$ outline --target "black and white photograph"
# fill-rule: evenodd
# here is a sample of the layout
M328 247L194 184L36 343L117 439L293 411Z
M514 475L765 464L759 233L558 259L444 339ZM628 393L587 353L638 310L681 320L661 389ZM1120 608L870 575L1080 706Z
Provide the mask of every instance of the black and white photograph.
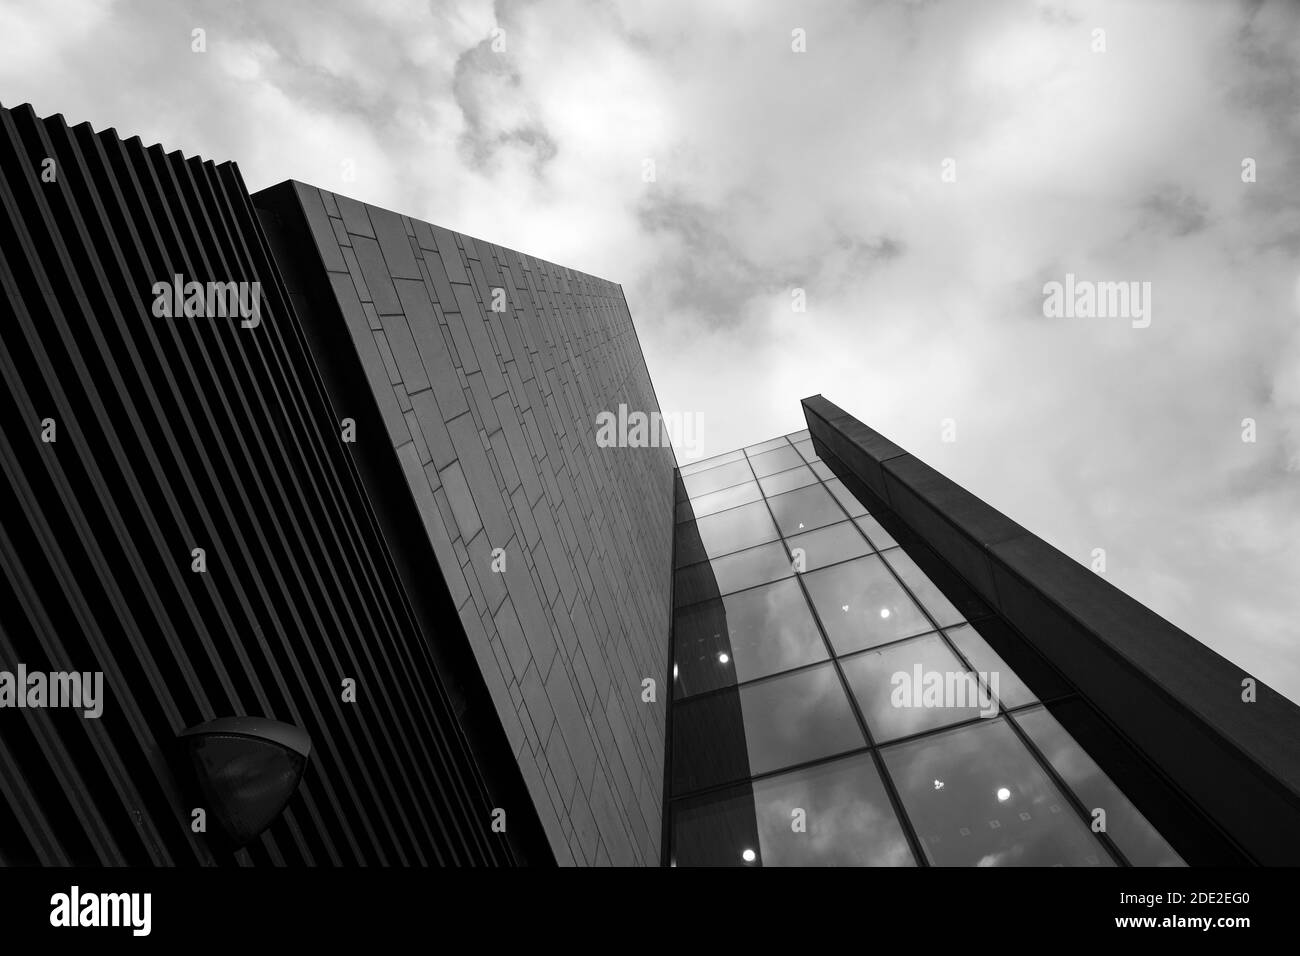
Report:
M1300 845L1300 2L1285 0L0 0L0 927L32 945L343 945L343 939L475 941L517 933L533 948L599 938L634 947L668 915L750 932L806 903L862 915L921 944L969 935L1003 909L1032 936L1233 945L1292 924L1289 882Z

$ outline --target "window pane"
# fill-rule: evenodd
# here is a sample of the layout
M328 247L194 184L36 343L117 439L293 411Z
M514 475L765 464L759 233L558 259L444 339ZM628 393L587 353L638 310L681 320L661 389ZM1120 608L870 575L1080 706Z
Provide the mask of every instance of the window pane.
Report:
M675 603L680 606L793 575L792 563L781 542L773 542L679 570L675 580Z
M997 717L997 705L937 633L842 658L843 669L875 742L881 743L983 716Z
M1008 709L1034 702L1036 697L1024 683L989 644L969 624L946 631L948 637L976 671L980 672L984 681L996 680L992 691Z
M1015 715L1015 720L1086 807L1106 809L1107 833L1134 866L1184 866L1183 860L1091 758L1045 708L1036 707Z
M678 867L709 867L757 865L759 845L752 788L747 784L704 796L673 801L671 806L672 822L671 862ZM756 855L753 863L745 862L744 855L747 849Z
M694 498L754 479L747 461L740 460L686 476L682 478L688 497Z
M766 505L762 500L751 504L742 506L700 518L692 525L686 524L681 527L693 527L697 530L705 552L710 558L740 550L775 539L778 535Z
M961 622L964 617L931 581L909 556L899 548L886 553L886 559L911 591L941 627Z
M806 466L799 467L762 478L759 483L762 487L763 493L770 497L817 482L815 474Z
M738 688L730 688L715 693L694 696L677 702L673 708L671 760L672 764L672 791L675 796L722 784L743 782L749 779L751 772L746 743L747 734Z
M686 521L694 517L701 517L757 500L762 496L757 482L751 481L695 498L689 501L680 502L677 506L677 522Z
M883 550L897 546L897 541L891 537L873 516L865 515L854 519L857 524L867 536L877 550Z
M794 446L804 459L811 462L819 460L812 443L811 440L802 440L795 442Z
M944 866L1111 866L1113 861L1002 717L927 736L880 751L930 863Z
M791 579L747 590L685 609L674 617L674 646L676 689L681 697L777 673L828 658L827 650L798 583Z
M760 846L757 862L765 866L911 866L916 864L870 754L861 754L759 781L753 785L753 812L756 819ZM795 832L791 825L795 809L804 811L806 832Z
M889 572L878 555L870 555L805 575L804 579L819 617L831 640L837 654L846 654L931 630L931 625Z
M853 496L838 478L826 482L826 486L835 497L843 506L851 518L866 515L868 509Z
M768 499L772 513L783 535L787 536L842 521L846 516L822 485L818 483Z
M761 477L790 469L804 463L802 457L787 443L783 447L750 457L750 462L757 477Z
M826 481L835 480L835 475L822 459L817 459L809 462L811 468L819 477Z
M870 546L852 523L847 521L818 530L793 536L787 539L787 545L793 558L796 549L803 549L804 571L812 571L831 564L870 553Z
M752 774L759 774L864 746L865 742L833 664L827 663L807 670L746 685L739 689L749 761Z
M751 458L755 456L774 449L788 447L790 442L783 436L777 438L768 440L751 446L746 446L744 450Z
M810 440L810 434L807 428L785 436L791 443L797 443L806 440Z
M699 461L680 465L679 474L683 478L690 475L743 459L744 455L742 450L737 449L728 453Z

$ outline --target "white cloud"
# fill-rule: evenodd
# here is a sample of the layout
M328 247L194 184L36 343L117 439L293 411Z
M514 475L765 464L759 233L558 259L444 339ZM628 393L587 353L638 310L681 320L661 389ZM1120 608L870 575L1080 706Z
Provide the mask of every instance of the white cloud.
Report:
M1106 547L1110 580L1293 699L1300 699L1294 616L1300 585L1300 217L1300 16L1292 5L1050 3L857 5L516 3L288 4L149 3L26 5L0 0L0 88L5 98L240 165L252 189L299 177L623 283L663 408L703 413L705 455L802 427L798 399L819 391L1078 559ZM1137 331L1122 320L1044 320L1041 284L1065 275L1153 282L1153 326ZM208 29L208 58L189 52L189 29ZM789 312L789 287L807 288L809 312ZM1258 444L1239 441L1241 418L1259 420ZM495 54L487 44L493 25L506 29L507 52ZM791 28L807 29L808 53L790 52ZM938 440L943 417L957 418L958 442ZM1240 182L1244 156L1258 160L1259 182ZM1091 53L1092 28L1106 29L1107 53ZM940 182L943 158L957 160L957 183ZM641 182L642 159L656 160L657 182ZM343 159L356 162L356 182L340 180Z

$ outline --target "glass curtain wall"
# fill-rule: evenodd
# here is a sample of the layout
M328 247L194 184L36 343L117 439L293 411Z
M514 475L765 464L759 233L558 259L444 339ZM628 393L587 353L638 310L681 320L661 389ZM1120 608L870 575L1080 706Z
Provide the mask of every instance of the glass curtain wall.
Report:
M1051 866L1182 865L1180 857L1115 786L980 633L983 622L969 623L886 530L816 456L806 430L683 467L679 471L675 545L670 836L671 865ZM1071 705L1067 688L1036 682L1055 707Z

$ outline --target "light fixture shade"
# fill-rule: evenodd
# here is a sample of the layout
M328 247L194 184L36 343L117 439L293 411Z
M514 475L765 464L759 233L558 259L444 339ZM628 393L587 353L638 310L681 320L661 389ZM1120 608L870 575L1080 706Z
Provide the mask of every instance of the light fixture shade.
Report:
M306 732L295 726L266 718L226 716L185 730L179 735L197 779L199 791L206 805L209 819L237 847L247 844L268 827L283 810L299 784L310 752L310 739Z

